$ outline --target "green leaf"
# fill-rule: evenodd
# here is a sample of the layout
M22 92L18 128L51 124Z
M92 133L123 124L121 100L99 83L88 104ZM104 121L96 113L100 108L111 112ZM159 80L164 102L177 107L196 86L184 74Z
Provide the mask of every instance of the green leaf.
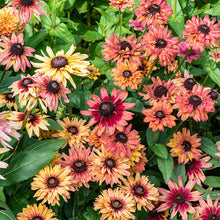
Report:
M218 159L217 155L216 157L215 154L215 153L219 152L218 151L216 144L214 143L209 139L204 137L200 137L201 139L201 146L199 147L200 149L208 154L212 157L216 159Z
M169 154L167 159L165 159L158 157L157 159L158 163L158 167L161 172L163 176L163 178L165 182L165 183L169 183L168 182L172 174L173 168L173 163L174 165L173 159Z
M24 44L33 48L36 48L37 45L43 41L47 34L47 30L46 29L42 29L29 38L25 39Z
M6 204L6 203L1 200L0 201L0 219L3 220L16 220L16 219L13 214L12 212Z
M56 130L63 130L62 126L59 124L54 120L50 118L46 118L46 119L50 125L49 127L48 125L48 128Z
M75 92L74 90L73 92L68 95L70 96L68 96L71 103L71 107L72 106L76 108L79 109L81 104L81 101L78 91Z
M6 201L6 200L4 192L4 187L0 187L0 200L4 201L5 203Z
M136 112L142 112L140 111L144 110L144 106L142 102L136 98L132 97L129 98L128 99L127 97L126 102L132 103L136 103L134 107L134 108L131 109L131 111Z
M189 72L191 74L195 77L203 75L206 75L207 73L207 72L200 68L197 68L193 66L191 66Z
M181 177L184 184L186 176L185 172L185 168L184 164L177 164L174 169L172 173L171 178L174 182L178 183L178 176L181 175Z
M85 212L83 213L83 217L87 220L99 220L100 219L100 215L97 214L97 211L96 213L92 207L87 207Z
M31 145L26 148L25 151L49 151L47 152L51 151L52 152L57 150L61 148L67 139L47 139L49 140L38 141L38 142Z
M216 187L214 188L220 187L220 177L214 176L207 176L204 182L204 184L211 187Z
M111 22L111 16L109 16L109 14L105 12L105 11L100 8L94 7L107 21Z
M220 86L220 69L218 68L212 68L214 69L210 69L209 75L212 80L219 86Z
M101 40L103 37L101 34L95 31L91 31L90 30L86 31L86 33L81 37L83 37L85 41L90 41L94 42L95 41Z
M151 128L148 127L147 131L146 132L146 137L148 146L151 146L149 147L153 146L154 143L157 138L159 130L158 130L155 132L153 132Z
M21 76L19 75L17 75L13 77L9 77L2 82L0 86L0 93L8 93L12 91L10 90L12 89L8 88L13 82L21 79Z
M160 144L156 144L152 147L152 151L159 157L165 159L167 159L168 155L168 153L167 149L164 145Z
M208 14L214 16L219 16L220 14L220 1L218 1L217 4L215 4L213 8L209 9L203 13Z

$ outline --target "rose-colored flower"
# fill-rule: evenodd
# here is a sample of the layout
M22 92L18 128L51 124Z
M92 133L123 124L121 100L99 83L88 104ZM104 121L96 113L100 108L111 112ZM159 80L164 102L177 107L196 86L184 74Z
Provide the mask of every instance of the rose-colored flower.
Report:
M152 62L158 59L161 66L166 66L170 63L169 62L175 59L175 57L178 53L177 47L179 39L180 38L176 37L171 38L173 32L169 31L168 32L168 27L163 28L161 27L156 27L149 30L146 34L145 33L141 42L144 46L145 51L145 56L150 56L150 60L148 61Z
M118 64L125 62L134 63L138 65L142 65L140 60L143 56L141 55L142 47L141 43L137 42L140 40L135 37L136 36L125 38L127 37L124 37L120 40L118 36L116 34L112 33L110 38L106 38L105 41L106 45L103 45L104 50L102 50L102 55L106 56L104 57L105 61L113 60L111 61L113 62L117 61L117 65Z
M177 213L179 211L181 216L183 220L187 220L188 219L187 212L191 213L195 213L195 209L193 208L189 202L196 201L197 201L202 198L201 197L201 193L198 191L191 191L195 185L195 181L188 181L188 182L184 188L183 183L181 177L182 176L178 176L178 184L179 186L174 182L170 180L169 179L168 186L170 190L170 191L167 190L159 187L159 191L162 195L158 197L159 202L160 201L164 201L166 203L164 203L157 208L157 211L161 211L168 210L166 209L173 207L172 212L170 218L172 219Z
M187 20L186 22L185 29L182 34L183 34L183 39L186 39L186 43L192 47L196 49L198 49L199 48L202 53L204 51L206 46L211 47L219 47L220 45L218 41L220 38L220 23L215 23L217 18L213 18L212 22L207 14L203 20L197 14L197 17L193 16L192 15L192 20Z
M210 54L210 59L211 59L216 62L219 62L220 60L220 48L215 48L211 50L210 49L209 56Z
M1 52L0 53L0 59L1 65L6 65L6 70L8 70L12 65L13 67L15 72L19 72L18 71L20 68L24 73L26 70L26 66L31 67L31 65L26 56L35 57L31 54L36 50L30 47L24 46L23 47L24 42L23 35L22 33L17 36L13 33L11 39L8 38L2 35L1 37L3 41L4 42L0 42L0 47L3 47L3 51Z
M127 8L130 10L131 10L133 9L134 1L135 0L110 0L110 4L113 8L120 9L123 13L126 7Z
M135 105L135 103L124 103L123 101L127 98L128 94L128 92L122 91L115 88L112 91L111 97L110 99L106 89L102 87L100 91L102 99L96 95L92 94L91 96L93 100L87 100L87 104L93 109L89 109L89 111L81 111L81 114L89 116L95 116L89 121L88 126L90 126L96 124L95 129L91 132L93 133L97 131L99 136L105 131L108 135L112 135L115 131L116 128L120 131L128 124L127 121L132 119L132 117L133 113L127 111L127 110L132 109Z

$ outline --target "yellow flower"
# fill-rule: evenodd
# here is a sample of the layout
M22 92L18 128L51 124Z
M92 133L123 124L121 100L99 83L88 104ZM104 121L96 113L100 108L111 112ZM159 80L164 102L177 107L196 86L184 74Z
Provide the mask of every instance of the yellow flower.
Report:
M70 193L67 191L75 191L74 187L72 185L72 176L70 175L71 171L68 167L62 168L61 165L56 165L52 167L51 165L47 166L41 170L39 172L33 179L33 181L31 184L31 190L37 190L37 191L34 195L35 198L36 196L38 201L43 199L42 203L44 204L46 202L52 205L52 206L57 205L55 204L60 205L59 202L60 198L58 197L61 195L66 203L68 198L70 198Z
M37 63L31 62L34 67L39 69L34 72L39 72L45 76L49 76L53 79L55 79L63 83L66 88L67 80L69 80L70 81L74 88L76 88L76 86L71 76L71 74L73 74L79 76L84 76L88 75L89 71L88 73L87 66L89 65L89 61L84 61L88 56L85 54L75 53L73 54L76 48L73 44L71 46L69 50L65 55L63 50L58 51L55 56L50 46L46 48L49 57L46 56L43 51L41 51L43 55L44 56L36 55L34 56L39 60L43 62L44 63Z
M87 68L87 69L89 72L89 74L87 76L88 78L96 80L99 78L97 77L101 75L101 73L97 72L100 70L97 68L92 64L93 65L89 65Z

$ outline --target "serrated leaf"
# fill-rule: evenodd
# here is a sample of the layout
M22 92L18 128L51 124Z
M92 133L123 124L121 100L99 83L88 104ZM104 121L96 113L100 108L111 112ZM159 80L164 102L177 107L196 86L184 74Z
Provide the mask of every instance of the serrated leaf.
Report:
M159 157L165 159L167 159L168 155L168 153L167 149L164 145L160 144L156 144L152 147L152 151Z
M50 151L52 152L57 150L61 148L67 139L50 139L46 140L38 141L38 142L31 145L26 148L25 151L30 151L28 152L35 151Z
M7 179L0 182L0 186L6 186L26 180L32 177L36 174L43 168L51 162L54 157L57 153L56 152L46 151L26 151L24 152L20 152L15 155L11 161L7 169L6 169L0 174L2 175Z
M214 176L206 176L206 178L204 182L204 184L211 187L216 187L214 188L220 187L220 177Z
M163 178L165 182L165 183L169 183L168 182L172 174L173 168L173 163L174 165L173 159L169 154L167 159L165 159L158 157L157 159L158 163L158 167L161 172L163 176Z

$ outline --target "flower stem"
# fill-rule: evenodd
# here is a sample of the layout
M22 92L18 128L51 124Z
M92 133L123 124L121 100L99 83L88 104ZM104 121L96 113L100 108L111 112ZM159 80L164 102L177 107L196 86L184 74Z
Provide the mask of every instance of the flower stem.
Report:
M68 106L69 118L71 121L72 117L72 109L69 101Z
M32 25L32 33L34 36L34 25L33 16L31 17Z
M172 75L170 78L171 79L172 79L176 76L175 75L180 69L186 59L192 50L192 48L190 48L187 53L183 59L180 63L177 69Z
M23 122L20 130L20 133L21 135L23 131L26 124L26 122L30 113L31 113L31 110L29 110L26 114Z
M119 40L121 38L122 26L122 21L123 15L120 9L119 8L119 13L120 19L119 17L120 21L120 25L119 34Z
M14 32L16 34L17 31L20 24L20 22L18 22L16 28Z
M209 75L208 72L202 84L204 86L208 79L209 77Z

